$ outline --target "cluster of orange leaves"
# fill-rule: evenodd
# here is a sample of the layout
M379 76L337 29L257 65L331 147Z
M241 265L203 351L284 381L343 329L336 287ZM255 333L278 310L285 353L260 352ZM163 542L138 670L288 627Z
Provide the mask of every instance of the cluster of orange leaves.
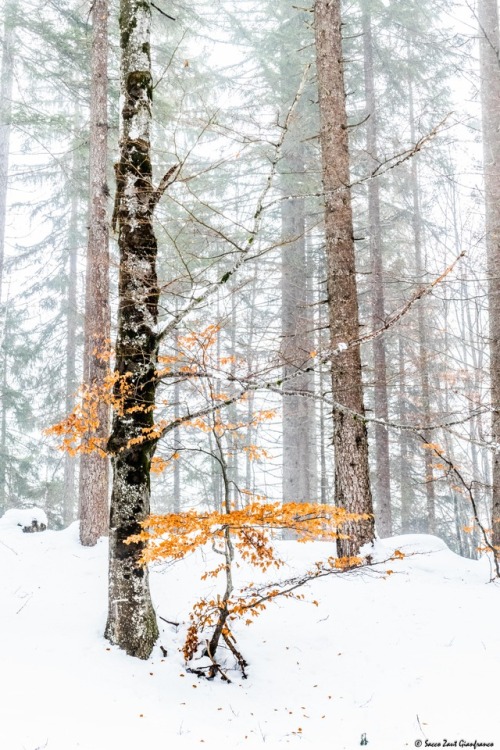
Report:
M97 434L100 424L100 413L103 404L114 409L115 413L122 415L154 410L156 406L146 406L140 403L130 405L132 393L131 372L121 375L109 368L102 384L82 385L72 412L59 423L45 430L45 434L58 437L61 441L59 447L71 455L96 452L104 457L107 438ZM209 363L210 350L216 343L220 326L210 325L200 332L192 331L177 340L176 353L157 357L160 365L169 365L156 370L156 376L160 378L172 372L170 365L176 365L175 372L190 377ZM214 432L220 437L228 431L236 431L245 427L256 426L275 417L275 410L262 410L253 414L248 422L223 422L218 408L212 416L183 420L183 427L195 429L206 433ZM128 442L128 447L147 441L154 441L160 439L168 424L164 419L143 430ZM241 447L252 461L269 457L266 451L253 444ZM93 355L104 362L110 362L114 354L107 342L93 350ZM152 472L157 474L163 471L171 461L158 457L152 463ZM210 364L216 368L235 364L238 359L231 357L221 357ZM229 394L215 391L211 386L210 399L214 402L222 402L230 400ZM242 393L239 401L245 401L248 394ZM130 404L125 408L126 399Z
M140 561L144 564L164 560L179 560L209 543L223 555L229 532L234 548L238 550L240 558L264 574L271 566L278 569L285 564L276 554L272 541L272 535L286 530L294 532L299 542L318 540L333 540L344 536L341 530L345 524L362 520L368 516L349 513L340 507L301 503L270 503L253 502L241 509L233 509L230 513L214 511L205 513L192 510L177 514L151 516L142 523L142 532L128 538L127 542L144 544ZM215 626L223 608L228 612L224 633L231 638L230 623L244 617L246 625L264 611L268 603L279 596L302 598L301 594L283 589L280 585L266 587L265 596L251 583L228 599L219 597L203 598L196 602L190 615L191 620L183 650L186 660L192 658L199 644L200 633L207 628ZM327 568L342 570L358 566L362 561L358 557L340 558L332 557L315 565L307 575L312 580ZM201 576L203 580L229 574L230 563L226 560Z
M265 571L271 565L280 567L281 562L275 558L269 532L293 531L297 536L297 541L302 542L313 540L333 540L342 536L340 528L349 522L361 520L367 516L349 513L345 509L334 506L303 503L268 503L252 502L241 509L234 509L229 513L218 511L202 512L190 510L178 514L152 515L142 523L142 532L128 538L127 543L142 543L144 547L140 562L144 564L166 559L179 560L209 542L223 541L227 529L235 538L235 544L243 559Z
M46 429L44 434L56 436L61 439L60 448L73 456L79 454L96 452L105 457L106 437L98 437L96 433L100 426L100 419L99 414L102 404L112 408L119 413L123 412L125 401L129 394L131 387L129 373L121 376L115 371L109 370L106 375L102 384L89 386L82 385L80 389L80 396L71 413L59 423Z

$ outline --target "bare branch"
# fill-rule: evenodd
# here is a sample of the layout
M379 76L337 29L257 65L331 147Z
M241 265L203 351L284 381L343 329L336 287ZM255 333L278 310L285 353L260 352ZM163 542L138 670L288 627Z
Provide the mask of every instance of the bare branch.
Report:
M219 280L208 285L204 292L194 298L181 310L175 314L170 322L156 335L159 342L171 333L186 316L209 298L239 270L244 263L261 229L263 215L265 211L265 200L273 185L276 176L278 164L281 158L283 144L293 115L300 100L308 78L309 71L311 66L307 64L299 88L285 118L278 141L275 145L275 149L267 179L256 205L253 224L248 237L240 252L240 256L231 269L225 273Z

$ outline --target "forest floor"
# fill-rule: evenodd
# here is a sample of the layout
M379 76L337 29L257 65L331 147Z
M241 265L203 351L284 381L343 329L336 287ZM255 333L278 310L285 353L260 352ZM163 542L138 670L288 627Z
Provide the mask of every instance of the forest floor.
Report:
M9 519L0 520L0 665L0 750L137 750L143 747L163 749L297 746L319 750L353 750L366 745L369 750L400 750L448 741L450 747L490 745L500 750L500 722L498 718L498 674L500 662L500 585L492 582L489 560L470 561L453 554L440 540L429 536L403 536L376 542L376 559L386 559L396 549L413 554L361 574L325 578L306 587L304 601L278 600L250 626L238 625L235 629L239 648L249 662L247 681L242 679L228 655L226 666L231 685L216 679L212 683L188 673L180 651L192 602L218 582L200 584L200 576L212 554L197 554L184 561L152 571L151 582L158 615L181 625L177 627L160 620L161 638L150 660L143 662L126 656L103 639L107 601L107 545L104 539L93 549L79 547L76 523L66 531L25 534ZM279 551L290 562L279 574L285 578L332 552L329 545L280 542ZM160 644L169 652L164 659Z

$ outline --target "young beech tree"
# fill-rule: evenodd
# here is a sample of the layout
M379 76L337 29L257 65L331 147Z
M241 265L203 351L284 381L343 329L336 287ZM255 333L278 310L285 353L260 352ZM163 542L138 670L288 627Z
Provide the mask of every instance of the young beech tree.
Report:
M119 231L118 243L120 256L118 329L116 343L116 373L127 380L127 388L123 393L123 409L115 409L108 450L112 457L113 475L109 536L109 606L106 637L129 654L142 658L148 657L158 636L158 629L150 595L147 569L137 565L144 549L142 543L124 544L130 535L139 532L141 522L148 516L150 507L150 467L158 436L153 429L148 439L133 443L135 438L154 426L153 410L155 402L158 343L156 328L158 315L157 244L153 226L154 209L168 182L167 176L156 190L153 186L150 141L153 91L150 50L151 4L146 0L121 0L120 9L121 79L120 156L116 170L117 188L113 220Z
M332 350L342 343L356 340L359 336L359 323L349 166L349 149L344 84L340 0L316 0L314 7L320 118L320 137L325 210L328 303ZM369 476L367 430L363 420L334 409L335 493L335 504L351 512L369 515L365 520L349 529L349 539L337 541L340 556L356 555L361 545L372 540L374 536L373 510ZM346 351L332 358L332 376L333 392L335 400L360 415L364 413L361 361L359 347L346 347Z
M225 584L223 595L203 597L193 605L183 651L187 663L196 655L207 657L207 665L197 659L197 667L188 670L211 680L218 672L223 679L229 681L218 660L218 650L222 641L235 657L244 677L247 663L237 647L233 628L241 619L248 625L265 610L268 603L279 597L304 598L296 592L310 581L320 577L357 569L364 561L358 557L332 557L316 563L302 575L276 583L251 583L238 589L234 580L235 570L243 562L253 567L257 577L271 568L279 569L286 564L277 555L272 542L272 536L285 530L302 542L321 539L326 540L338 539L344 536L342 529L347 523L351 526L365 519L333 506L302 503L265 503L254 501L238 511L229 503L229 484L224 473L225 502L221 511L209 512L188 511L184 513L150 517L143 524L143 530L128 540L129 544L147 544L140 562L144 565L159 560L179 560L210 543L214 552L222 556L221 563L203 575L202 580L223 577ZM396 551L395 556L402 556Z

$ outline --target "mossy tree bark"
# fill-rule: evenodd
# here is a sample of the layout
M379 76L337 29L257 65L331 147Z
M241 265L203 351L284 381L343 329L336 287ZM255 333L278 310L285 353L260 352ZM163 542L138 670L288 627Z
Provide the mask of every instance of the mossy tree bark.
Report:
M355 340L359 337L359 323L349 166L349 151L343 67L340 0L316 0L314 7L320 122L320 141L322 153L322 173L324 193L328 299L331 345L335 349L339 343ZM353 418L346 413L334 410L335 490L335 503L351 512L371 515L368 520L351 525L346 529L350 539L338 540L338 551L341 556L358 554L360 546L374 539L373 510L369 476L367 431L363 418ZM359 347L353 347L332 358L332 380L334 399L360 415L364 414L361 362Z
M500 551L500 174L500 136L499 132L500 112L499 18L497 0L480 0L478 8L480 32L480 60L484 174L486 221L486 243L488 260L490 364L492 424L492 437L496 448L493 456L492 479L492 515L493 543Z
M157 441L149 439L130 445L131 440L145 435L154 423L153 409L155 401L158 344L156 332L159 292L156 273L157 245L153 225L153 212L157 197L152 185L152 167L150 155L150 136L152 113L152 85L150 49L151 6L147 0L121 0L120 13L121 48L121 89L122 101L119 163L117 167L117 199L115 205L115 219L118 223L120 260L118 328L116 346L116 370L130 385L121 410L115 411L108 449L112 456L113 476L110 522L109 608L106 637L129 654L141 658L148 658L158 636L158 629L150 595L147 569L138 565L142 544L126 544L127 537L140 531L140 523L148 516L150 509L150 465Z
M90 158L90 202L87 259L84 346L84 363L83 382L89 388L102 389L109 363L101 356L103 351L109 348L110 330L109 287L109 236L107 206L109 192L107 184L108 138L107 104L108 90L108 0L94 0L92 8L92 52ZM80 539L84 546L93 546L108 530L108 459L95 452L82 455L80 464L79 495ZM109 433L109 407L103 400L99 405L96 437L105 440Z

